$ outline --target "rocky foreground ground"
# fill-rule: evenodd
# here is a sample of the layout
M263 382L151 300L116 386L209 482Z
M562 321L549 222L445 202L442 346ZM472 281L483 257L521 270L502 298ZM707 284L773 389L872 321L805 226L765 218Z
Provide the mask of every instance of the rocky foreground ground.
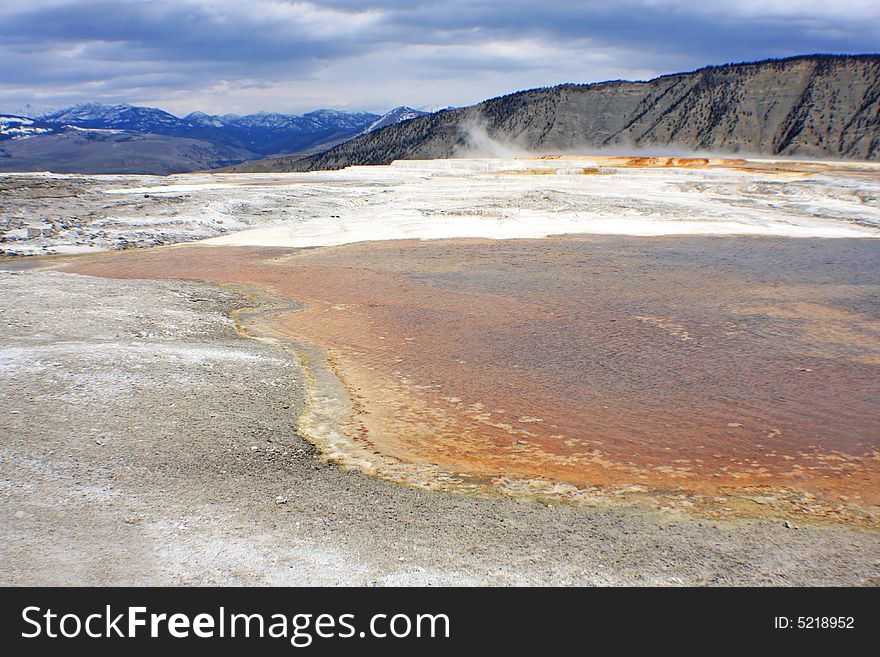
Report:
M309 443L297 435L296 420L306 395L301 365L284 351L239 336L228 313L246 302L231 290L195 283L108 280L44 271L0 272L0 483L0 584L431 584L541 584L880 585L880 535L830 524L799 524L774 520L725 522L659 512L585 507L420 491L343 470L321 460Z

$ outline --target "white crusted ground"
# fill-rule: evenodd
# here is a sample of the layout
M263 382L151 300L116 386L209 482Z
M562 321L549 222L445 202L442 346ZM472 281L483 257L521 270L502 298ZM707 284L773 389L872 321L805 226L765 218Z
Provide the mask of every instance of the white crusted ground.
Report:
M810 237L880 237L880 164L782 163L790 171L768 171L779 162L750 160L746 168L621 167L608 158L568 158L562 159L474 159L396 162L389 166L361 166L333 172L273 174L185 174L163 178L138 176L60 176L48 174L8 174L0 177L0 236L3 250L11 254L71 252L205 240L210 244L304 247L341 244L370 240L462 237L521 238L570 233L619 234L647 236L677 234L743 234Z

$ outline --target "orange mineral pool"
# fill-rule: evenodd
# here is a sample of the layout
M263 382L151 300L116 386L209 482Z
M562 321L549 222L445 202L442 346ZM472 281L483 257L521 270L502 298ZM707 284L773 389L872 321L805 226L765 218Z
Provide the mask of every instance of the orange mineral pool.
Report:
M483 489L592 502L631 500L715 515L766 513L830 518L871 527L880 523L880 241L749 237L596 237L498 241L458 240L377 242L305 250L190 246L77 258L66 270L107 277L192 279L262 288L268 295L298 302L300 307L249 313L252 330L320 349L351 399L351 412L339 427L353 448L376 456L375 470L418 472L426 485Z

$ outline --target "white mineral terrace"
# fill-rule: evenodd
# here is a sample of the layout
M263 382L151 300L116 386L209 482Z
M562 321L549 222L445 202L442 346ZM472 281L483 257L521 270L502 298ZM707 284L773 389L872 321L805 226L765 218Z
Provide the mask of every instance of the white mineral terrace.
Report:
M398 161L389 166L357 166L342 171L279 175L251 174L231 181L228 176L170 187L193 194L230 193L230 186L242 196L278 191L282 184L290 205L262 226L205 240L208 244L300 247L335 245L370 240L469 237L504 239L580 233L652 236L678 234L742 234L811 237L880 237L880 165L838 168L831 163L809 173L768 173L728 168L629 168L604 166L601 159L558 159ZM158 194L167 188L151 188Z
M6 250L17 253L78 252L112 248L199 241L213 245L309 247L378 240L452 238L534 238L557 234L608 234L646 236L686 234L755 235L803 237L880 237L880 163L797 162L790 160L677 160L674 166L659 166L656 160L631 160L620 157L565 157L553 158L461 159L395 162L387 166L357 166L338 171L299 173L192 173L159 178L151 176L64 176L49 174L8 174L42 179L54 185L96 190L59 213L83 217L72 226L59 225L51 214L38 220L56 222L51 231L34 236L24 228L8 231Z

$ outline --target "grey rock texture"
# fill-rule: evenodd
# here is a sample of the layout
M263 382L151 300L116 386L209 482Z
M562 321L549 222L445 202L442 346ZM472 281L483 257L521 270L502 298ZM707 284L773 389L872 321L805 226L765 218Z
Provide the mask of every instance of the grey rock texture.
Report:
M657 149L871 160L880 159L880 55L837 56L812 55L786 59L709 67L692 72L664 76L645 82L614 81L588 85L564 85L515 93L469 107L436 113L371 133L322 153L300 159L278 158L275 170L310 170L339 168L355 164L385 164L397 159L443 158L466 154L498 155L497 148L551 153L605 149L616 150Z

